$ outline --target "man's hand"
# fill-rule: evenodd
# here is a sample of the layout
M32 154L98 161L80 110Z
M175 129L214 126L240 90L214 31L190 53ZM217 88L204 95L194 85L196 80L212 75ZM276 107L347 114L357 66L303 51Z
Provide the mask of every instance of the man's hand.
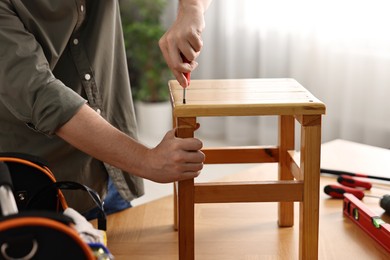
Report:
M205 27L204 13L209 4L210 0L198 0L194 1L188 0L181 0L179 6L178 14L175 21L171 27L162 37L159 42L160 48L167 63L180 85L184 87L188 87L188 82L183 73L189 73L196 68L198 64L195 60L198 56L203 46L201 35ZM181 54L190 62L188 63L183 61Z
M203 163L205 159L205 155L200 150L203 145L199 139L193 138L184 138L184 139L175 137L175 130L170 130L165 136L161 142L154 148L150 150L146 155L144 169L145 178L161 183L165 183L197 177L203 167Z

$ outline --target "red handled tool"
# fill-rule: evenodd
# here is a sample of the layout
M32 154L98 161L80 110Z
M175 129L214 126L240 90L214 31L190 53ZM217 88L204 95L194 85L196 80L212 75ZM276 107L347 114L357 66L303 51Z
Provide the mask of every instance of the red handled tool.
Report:
M342 175L337 178L338 183L342 184L342 185L354 188L360 188L365 190L369 190L373 187L377 188L378 189L388 190L388 188L381 187L377 186L373 186L371 182L361 180L357 180L356 178L346 175Z
M328 185L324 187L324 192L333 198L338 198L343 199L345 194L348 193L352 194L357 198L361 200L366 196L367 197L379 198L380 200L380 207L385 210L387 214L390 214L390 196L389 194L382 196L373 195L369 194L365 194L362 190L357 189L338 185Z
M342 185L354 188L362 188L366 190L370 190L372 188L372 184L369 182L364 181L360 180L356 180L356 179L350 176L346 175L342 175L337 178L338 183L342 184Z
M190 83L190 79L191 75L188 71L187 73L184 73L184 75L186 78L188 82L188 87ZM184 87L183 90L183 104L186 104L186 87ZM183 62L190 63L190 62L182 53L181 56L183 60Z
M324 192L333 198L338 198L343 199L344 197L344 193L350 193L352 194L360 200L364 198L365 194L362 190L354 189L355 188L346 187L338 185L326 185L324 188Z
M357 180L352 177L368 178L387 181L390 181L390 178L355 173L335 170L321 169L321 173L333 174L339 176L337 180L342 185L328 185L324 187L324 192L333 198L339 198L344 200L343 209L344 214L388 251L390 253L390 225L384 222L380 217L369 210L361 201L365 196L370 197L379 198L380 202L380 207L385 210L386 214L390 215L390 195L378 196L363 193L363 189L370 190L372 186L370 182Z

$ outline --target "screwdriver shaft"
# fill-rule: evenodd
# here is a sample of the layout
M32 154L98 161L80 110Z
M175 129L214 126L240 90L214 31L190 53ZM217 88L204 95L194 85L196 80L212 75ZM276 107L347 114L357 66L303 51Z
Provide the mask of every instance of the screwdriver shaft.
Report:
M382 197L377 195L366 194L363 196L368 197L382 199Z
M367 194L360 190L352 188L335 185L326 185L324 188L324 192L333 198L342 198L344 197L344 193L348 193L352 194L357 198L361 200L365 197L379 198L380 202L380 207L385 210L386 214L390 214L390 194L387 194L382 196Z

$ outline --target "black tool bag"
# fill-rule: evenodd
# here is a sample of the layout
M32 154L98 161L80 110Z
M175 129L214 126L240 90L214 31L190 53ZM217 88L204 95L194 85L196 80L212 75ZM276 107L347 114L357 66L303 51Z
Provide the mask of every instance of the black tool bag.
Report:
M68 206L60 189L68 189L73 190L80 189L88 192L100 210L100 216L98 220L98 229L106 230L106 220L102 203L96 192L83 185L73 182L57 182L50 170L40 158L24 154L6 153L0 153L0 259L97 259L96 253L87 243L83 241L74 227L74 220L62 213Z
M96 192L85 185L76 182L68 181L56 181L54 175L48 167L46 162L39 157L33 156L28 154L16 153L0 153L0 162L4 162L8 167L13 185L13 191L17 206L19 211L34 210L43 210L59 212L63 212L68 206L61 190L81 190L87 192L96 205L99 210L98 219L98 230L106 230L106 216L104 212L103 204L99 196Z
M0 259L8 260L13 259L96 259L92 250L80 237L78 233L72 228L73 220L67 216L45 211L27 211L10 215L0 218Z
M40 198L38 202L35 198L34 206L30 203L31 199L39 192L56 182L56 180L53 174L42 159L28 154L14 153L0 153L0 162L4 162L7 166L11 175L11 180L13 184L13 189L14 195L17 205L19 211L30 210L45 210L61 212L67 207L64 197L61 191L56 189L52 189L46 193L46 196Z

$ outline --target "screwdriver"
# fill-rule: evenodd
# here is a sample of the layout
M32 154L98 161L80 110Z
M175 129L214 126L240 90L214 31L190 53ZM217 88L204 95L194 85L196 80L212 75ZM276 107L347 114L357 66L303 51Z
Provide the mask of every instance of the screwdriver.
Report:
M324 187L324 192L333 198L344 198L344 193L350 193L354 195L357 198L361 200L362 199L366 196L367 197L379 198L380 200L380 207L385 210L386 214L390 214L390 195L388 194L387 194L383 196L382 197L368 194L366 194L362 191L357 189L335 185L328 185Z
M370 190L373 187L380 189L388 190L382 187L374 186L369 182L360 180L359 180L347 175L342 175L337 178L338 183L342 184L342 185L354 188L362 188L366 190Z
M366 195L363 191L358 189L347 187L342 186L338 185L326 185L324 188L324 192L333 198L344 198L344 193L350 193L352 194L360 200L364 198L364 196L370 197L372 196L378 198L377 196L370 195Z
M186 87L183 87L183 104L186 104ZM184 75L186 78L188 82L188 87L190 83L190 78L191 74L188 72L186 73L184 73ZM182 53L181 55L183 62L190 63L190 62Z
M387 177L369 175L365 174L349 172L348 171L334 170L321 168L320 171L321 173L325 173L335 175L346 175L356 177L367 178L381 180L386 181L390 181L390 178L385 178Z
M369 182L358 180L357 180L350 176L346 175L342 175L337 178L338 183L342 184L342 185L354 188L362 188L366 190L370 190L372 188L372 184Z

